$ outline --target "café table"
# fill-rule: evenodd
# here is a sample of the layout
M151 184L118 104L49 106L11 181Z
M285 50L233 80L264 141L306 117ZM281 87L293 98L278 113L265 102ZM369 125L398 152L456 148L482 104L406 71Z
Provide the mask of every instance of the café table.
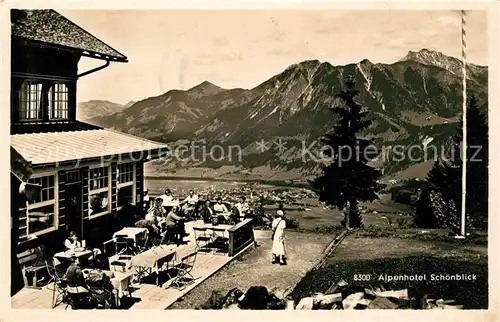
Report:
M130 266L136 270L137 278L140 280L146 273L150 274L154 271L156 274L156 285L158 285L158 275L161 267L162 268L164 264L167 264L175 260L176 252L176 247L167 245L160 245L152 248L131 258Z
M137 227L126 227L118 231L113 234L113 239L115 239L118 237L123 237L127 239L131 239L134 240L134 244L137 246L138 242L143 241L146 239L148 232L147 228Z
M131 263L130 265L131 261L132 255L117 254L114 255L109 257L110 269L112 271L127 272L132 270Z
M175 200L167 203L163 203L162 205L165 210L167 213L167 214L175 207L180 206L180 202Z
M68 250L56 253L53 257L62 263L66 263L69 262L72 257L74 257L78 258L81 262L87 260L93 255L93 251L83 248L76 248L72 250Z
M219 224L215 225L211 223L202 223L204 224L196 225L196 227L198 227L205 228L209 230L224 231L226 231L230 229L234 225L224 224Z
M229 236L226 237L226 233L233 225L225 224L219 224L215 225L211 223L204 223L200 225L196 225L196 227L198 227L203 228L207 230L212 231L211 238L214 243L218 240L222 239L224 243L227 243L229 239ZM228 236L230 234L228 233L227 233Z
M229 220L232 214L231 212L214 212L214 214L212 216L218 217L216 216L222 216L227 220Z

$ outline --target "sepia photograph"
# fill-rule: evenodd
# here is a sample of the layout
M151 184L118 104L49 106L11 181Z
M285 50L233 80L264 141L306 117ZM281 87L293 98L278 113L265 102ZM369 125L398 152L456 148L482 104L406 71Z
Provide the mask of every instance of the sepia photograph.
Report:
M247 10L102 9L10 8L10 302L12 309L87 310L486 310L490 308L488 254L489 140L489 14L487 9L391 10L387 9Z

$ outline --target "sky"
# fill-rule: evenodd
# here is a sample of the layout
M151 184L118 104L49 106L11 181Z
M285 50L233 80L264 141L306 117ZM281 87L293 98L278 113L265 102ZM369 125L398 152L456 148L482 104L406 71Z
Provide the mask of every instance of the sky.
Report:
M77 11L59 10L59 12L129 58L129 63L113 63L105 69L81 78L78 83L78 101L105 100L123 104L162 94L170 89L188 89L206 80L224 88L253 88L291 65L305 60L316 59L338 65L358 62L366 58L373 62L391 63L404 57L409 50L416 51L426 48L439 51L445 54L457 57L461 57L461 17L458 11L397 11L393 10L359 11L351 10L347 11L189 11L157 10L145 11L119 10L111 11L97 10ZM468 60L474 64L487 65L488 56L487 11L471 11L467 17ZM102 61L84 57L79 64L80 72L102 65Z

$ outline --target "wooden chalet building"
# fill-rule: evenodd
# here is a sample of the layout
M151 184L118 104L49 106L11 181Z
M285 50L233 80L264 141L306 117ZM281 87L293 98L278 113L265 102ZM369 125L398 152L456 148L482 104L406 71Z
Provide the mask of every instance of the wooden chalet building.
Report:
M106 67L112 62L127 63L126 57L69 20L53 10L11 10L11 153L16 153L16 159L10 164L28 164L30 168L29 178L21 178L11 170L12 220L13 250L18 253L43 245L46 249L55 251L62 250L64 240L70 230L76 231L80 239L85 239L88 245L100 246L102 241L119 220L117 210L124 205L140 205L143 197L143 166L145 162L159 158L167 152L166 145L84 123L76 120L77 79ZM40 191L34 200L29 201L18 196L19 185L23 180L40 186ZM78 62L84 56L104 61L102 66L88 71L78 71Z

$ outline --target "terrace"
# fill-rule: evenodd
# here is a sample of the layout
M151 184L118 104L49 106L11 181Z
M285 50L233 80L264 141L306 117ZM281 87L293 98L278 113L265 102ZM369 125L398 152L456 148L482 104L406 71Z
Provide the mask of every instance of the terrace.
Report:
M232 253L212 251L205 252L195 240L198 235L195 231L195 227L205 227L202 221L186 222L186 230L189 234L184 245L177 246L165 245L158 246L175 254L171 267L181 263L182 259L191 254L196 254L189 272L192 280L181 287L174 287L177 278L168 275L169 269L164 270L166 262L157 272L143 279L137 277L138 272L137 267L131 267L124 272L115 273L115 277L124 274L133 275L135 281L120 290L119 309L166 309L181 297L192 290L252 246L252 242L235 246L236 239L241 240L241 238L233 238L238 232L239 228L250 222L246 221L232 227L224 227L227 225L220 225L229 235L229 243L235 244L228 247L236 253ZM26 287L11 298L12 309L72 309L65 303L58 303L53 308L54 297L58 297L54 292L54 282L40 288L32 288ZM152 250L146 250L135 257Z

